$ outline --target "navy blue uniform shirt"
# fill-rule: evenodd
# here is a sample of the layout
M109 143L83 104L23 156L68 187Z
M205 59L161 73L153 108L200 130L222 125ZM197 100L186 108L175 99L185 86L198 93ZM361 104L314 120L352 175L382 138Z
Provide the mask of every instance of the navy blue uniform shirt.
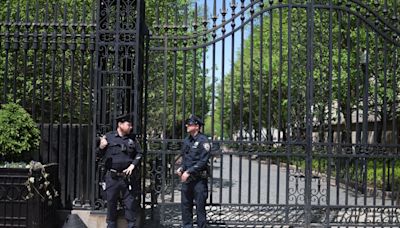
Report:
M118 135L117 131L113 131L105 134L108 145L104 149L100 150L101 156L103 156L106 163L106 167L109 169L111 168L116 170L120 172L127 168L131 164L137 166L139 163L142 156L142 151L139 142L129 135L123 136L122 137Z
M210 155L210 144L208 138L204 135L200 133L193 137L190 135L185 138L183 143L182 152L181 150L183 160L182 161L182 167L183 171L187 171L192 175L198 175L202 171L207 170L208 162Z

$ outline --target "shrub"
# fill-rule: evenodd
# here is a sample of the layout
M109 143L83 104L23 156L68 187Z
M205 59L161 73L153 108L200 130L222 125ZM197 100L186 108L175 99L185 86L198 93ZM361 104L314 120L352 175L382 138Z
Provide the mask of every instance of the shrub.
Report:
M40 142L40 132L35 122L31 116L24 108L19 105L15 103L9 103L7 104L2 104L0 108L0 155L7 160L11 159L14 160L21 157L22 154L26 152L31 152L38 149Z

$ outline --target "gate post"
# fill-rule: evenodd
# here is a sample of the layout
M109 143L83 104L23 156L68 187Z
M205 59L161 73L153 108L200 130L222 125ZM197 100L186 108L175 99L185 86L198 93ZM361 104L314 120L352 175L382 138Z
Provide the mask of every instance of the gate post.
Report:
M140 135L142 132L142 124L141 119L142 121L143 107L142 108L143 101L143 93L144 83L143 83L145 56L144 43L145 39L144 38L146 33L145 18L145 4L144 0L137 0L137 4L136 9L137 13L136 22L136 35L135 54L136 52L135 59L135 67L134 74L135 82L132 86L132 90L134 94L132 94L134 97L132 101L133 112L135 113L134 118L134 134Z
M93 117L92 121L93 127L92 155L91 180L91 197L92 207L99 209L105 206L102 196L102 191L98 185L102 180L101 170L102 166L101 161L96 161L96 137L116 128L116 123L115 118L121 114L130 113L134 114L133 127L133 133L137 135L141 135L142 117L142 108L144 49L145 25L145 4L144 0L116 0L111 2L106 0L97 0L96 28L96 39L95 58L93 80L94 90Z

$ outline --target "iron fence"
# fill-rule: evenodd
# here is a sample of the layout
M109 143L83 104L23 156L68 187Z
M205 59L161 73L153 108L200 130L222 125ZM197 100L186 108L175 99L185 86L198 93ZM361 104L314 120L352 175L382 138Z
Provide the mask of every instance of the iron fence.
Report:
M399 173L399 67L399 5L397 0L384 2L332 1L220 1L206 1L187 6L165 1L157 1L153 10L146 10L144 0L87 1L50 4L40 0L33 2L19 2L9 1L1 3L0 28L0 75L1 103L20 102L33 116L41 128L42 141L40 150L33 156L41 162L58 162L63 208L104 208L99 188L101 166L96 159L96 135L115 127L114 117L132 110L135 114L135 132L143 142L145 153L142 165L142 203L144 207L160 207L162 224L179 225L180 184L174 173L182 139L185 135L184 119L192 112L200 116L207 122L204 129L213 144L208 204L208 218L211 224L222 226L246 225L255 226L347 226L396 227L399 221L398 193L400 188Z
M205 1L188 7L175 4L160 3L155 11L156 18L149 41L149 58L147 74L145 107L146 111L147 158L150 162L145 172L151 180L145 204L152 205L157 201L163 223L172 226L180 224L180 183L174 172L179 163L180 145L185 134L184 120L191 112L201 116L206 122L204 132L209 135L213 145L212 174L209 181L208 218L211 224L222 226L246 225L263 227L268 226L376 226L395 226L399 219L397 198L399 185L398 176L399 126L398 112L399 94L397 83L399 79L398 56L399 44L398 5L396 1L388 3L347 1L229 1Z

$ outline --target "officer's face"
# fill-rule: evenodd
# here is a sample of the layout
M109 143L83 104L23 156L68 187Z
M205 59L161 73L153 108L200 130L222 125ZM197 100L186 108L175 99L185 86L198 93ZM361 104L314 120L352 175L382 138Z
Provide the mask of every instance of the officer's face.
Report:
M190 133L194 133L199 131L199 125L192 123L190 124L186 124L187 132Z
M121 132L125 135L129 134L131 132L132 128L132 123L125 121L126 122L122 122L118 123L118 125L120 129Z

